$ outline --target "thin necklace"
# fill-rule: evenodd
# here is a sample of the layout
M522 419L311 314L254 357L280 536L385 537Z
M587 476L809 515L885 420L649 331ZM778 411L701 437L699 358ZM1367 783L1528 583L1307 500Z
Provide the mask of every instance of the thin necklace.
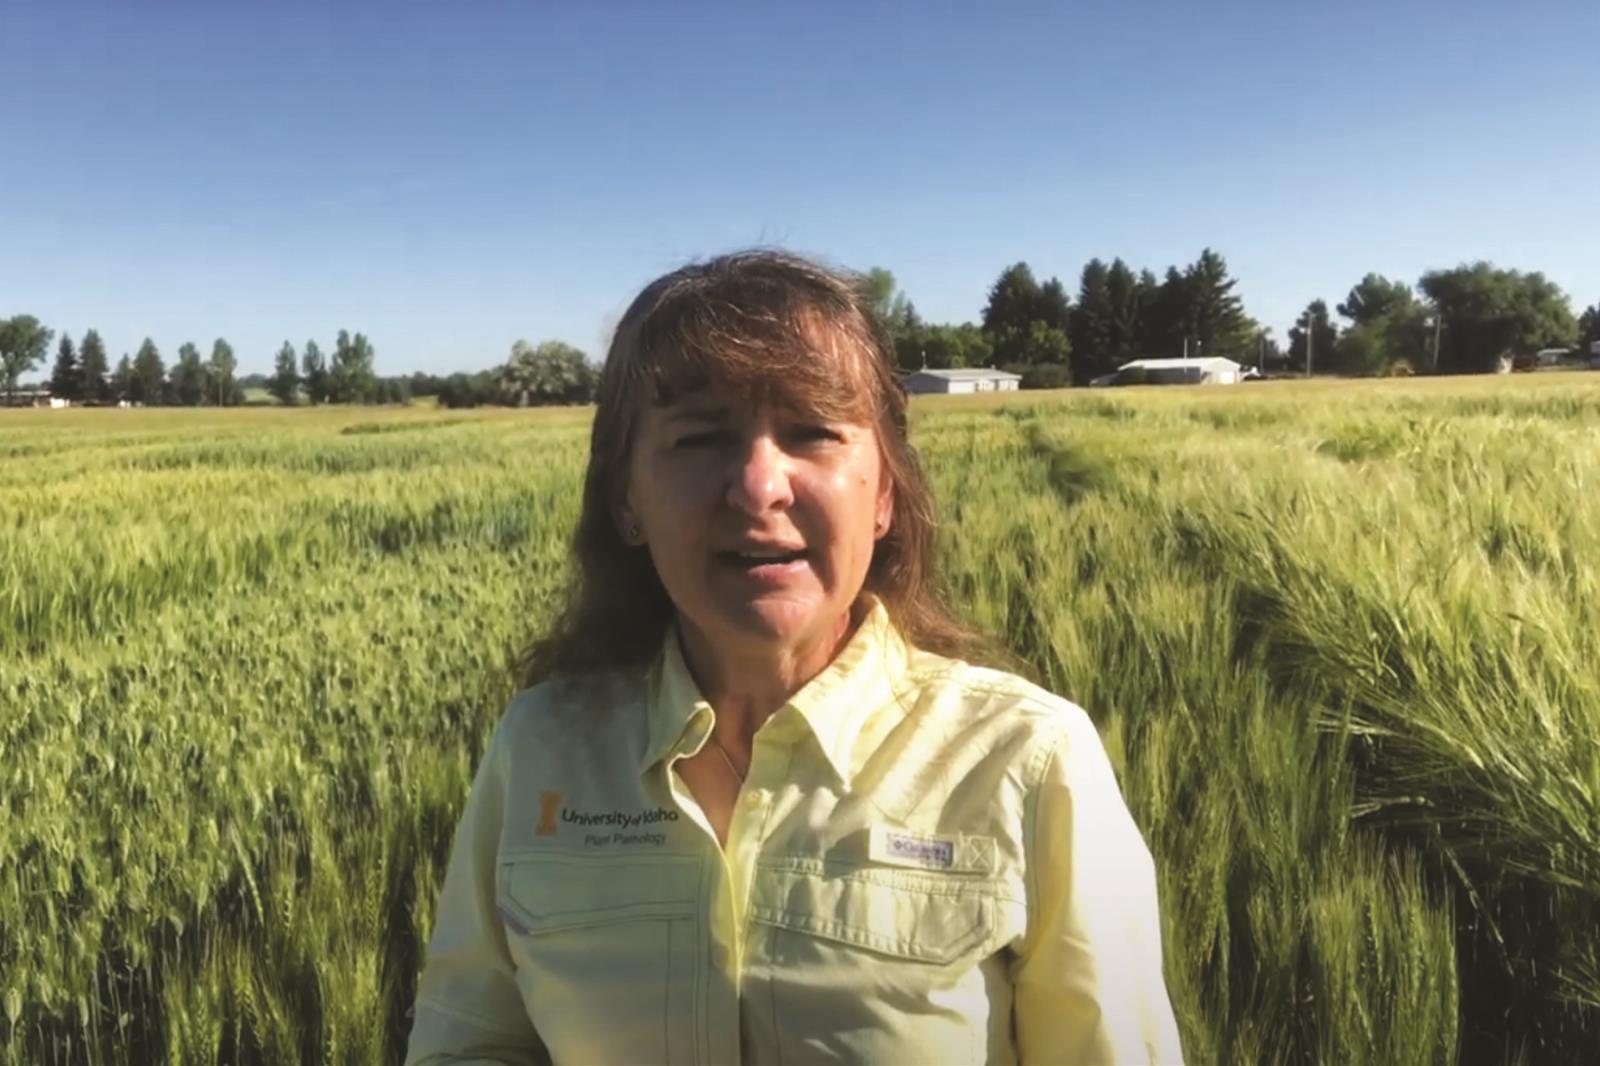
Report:
M730 770L742 784L746 778L746 773L739 770L730 754L713 731L711 739L718 753Z

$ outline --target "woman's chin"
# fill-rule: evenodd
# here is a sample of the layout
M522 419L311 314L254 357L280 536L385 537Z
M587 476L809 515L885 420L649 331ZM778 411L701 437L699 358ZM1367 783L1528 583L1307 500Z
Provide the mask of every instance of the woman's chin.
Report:
M789 594L766 594L717 605L723 626L728 633L744 640L780 646L791 644L819 631L825 623L826 606L818 597Z

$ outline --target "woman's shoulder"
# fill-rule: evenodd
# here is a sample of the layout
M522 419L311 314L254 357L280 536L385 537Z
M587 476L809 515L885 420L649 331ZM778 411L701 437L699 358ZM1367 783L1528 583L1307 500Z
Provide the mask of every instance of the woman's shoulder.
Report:
M1099 731L1087 712L1076 702L1011 671L913 649L906 674L911 702L938 716L964 720L968 728L980 728L989 735L1004 734L1040 758L1063 746L1104 750Z
M516 745L553 741L569 746L609 735L619 726L639 721L648 689L648 667L618 667L541 680L514 693L501 715L497 731L501 743Z

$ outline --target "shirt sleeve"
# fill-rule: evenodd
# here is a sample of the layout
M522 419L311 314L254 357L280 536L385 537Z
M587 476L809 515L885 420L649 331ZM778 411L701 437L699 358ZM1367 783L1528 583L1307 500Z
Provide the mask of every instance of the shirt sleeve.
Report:
M1037 795L1029 840L1029 921L1013 974L1015 1018L1019 1058L1024 1063L1182 1063L1182 1050L1162 971L1161 926L1153 861L1126 807L1097 732L1082 710L1071 708L1076 717L1050 753Z
M527 1066L551 1061L525 1010L497 906L496 865L506 797L503 721L480 764L456 833L419 986L406 1060L407 1066L477 1063Z

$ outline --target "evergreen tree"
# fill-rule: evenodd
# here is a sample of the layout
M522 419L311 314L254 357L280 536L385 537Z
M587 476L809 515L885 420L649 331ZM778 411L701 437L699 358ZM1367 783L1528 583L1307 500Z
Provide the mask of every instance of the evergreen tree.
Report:
M1590 307L1579 316L1577 324L1578 332L1578 342L1583 353L1590 354L1592 345L1600 344L1600 301Z
M1073 359L1074 378L1078 384L1085 384L1095 377L1114 371L1119 363L1114 349L1115 313L1111 298L1109 270L1103 261L1097 258L1085 265L1081 274L1078 300L1072 312L1070 336ZM1127 280L1133 280L1130 272Z
M132 402L131 395L134 389L134 375L131 360L125 352L121 357L110 379L109 386L112 398L120 402Z
M186 342L179 349L177 361L171 369L170 376L174 403L186 406L197 406L207 401L207 371L197 347L192 343Z
M81 369L74 345L69 334L63 332L59 342L56 360L53 367L50 385L51 395L74 402L83 399Z
M91 329L84 334L79 353L79 370L81 398L85 402L103 402L111 397L110 385L107 379L109 369L107 356L103 342L97 331Z
M922 364L925 331L927 327L911 302L907 300L899 317L892 325L892 337L898 366L904 371L917 370Z
M993 337L1025 330L1041 302L1039 286L1028 264L1019 262L1004 269L990 290L982 321L982 328Z
M1288 360L1292 367L1306 373L1314 373L1318 368L1327 369L1335 365L1338 330L1331 320L1326 302L1320 299L1312 301L1290 330ZM1310 362L1308 367L1307 337L1311 339Z
M1071 300L1061 281L1057 277L1052 277L1040 286L1038 301L1031 320L1041 322L1048 328L1059 331L1064 335L1070 334L1072 313Z
M1169 267L1163 280L1159 285L1155 285L1153 276L1149 277L1152 289L1145 320L1145 332L1141 346L1147 356L1173 357L1183 355L1187 343L1192 343L1194 331L1187 277L1175 267Z
M1185 273L1186 321L1195 344L1190 354L1199 354L1228 356L1242 354L1254 332L1255 325L1243 311L1241 299L1234 290L1238 282L1229 276L1225 258L1207 247Z
M1006 268L991 288L983 316L983 330L991 340L993 360L1002 365L1023 365L1050 362L1066 363L1071 350L1067 332L1070 325L1070 302L1060 281L1054 278L1041 287L1026 263L1020 262Z
M129 401L149 405L160 404L163 399L166 369L158 349L151 339L145 338L133 359L131 379L129 385Z
M1110 314L1108 345L1111 356L1109 363L1112 368L1139 357L1144 310L1148 295L1141 280L1120 257L1111 264L1106 277L1107 300Z
M300 378L297 372L297 356L293 346L287 339L277 353L274 374L269 383L269 387L274 396L284 405L291 406L297 404Z

